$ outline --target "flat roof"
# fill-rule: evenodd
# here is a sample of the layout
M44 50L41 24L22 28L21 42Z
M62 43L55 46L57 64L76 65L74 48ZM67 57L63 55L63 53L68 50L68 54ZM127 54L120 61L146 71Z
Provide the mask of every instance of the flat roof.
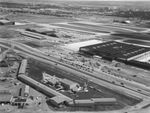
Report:
M68 85L76 84L78 84L68 79L65 78L61 80L61 82Z
M116 99L114 98L91 98L92 101L93 99L93 101L98 103L99 102L116 102Z
M65 100L65 98L61 96L56 96L50 99L51 100L52 100L58 104L64 102Z

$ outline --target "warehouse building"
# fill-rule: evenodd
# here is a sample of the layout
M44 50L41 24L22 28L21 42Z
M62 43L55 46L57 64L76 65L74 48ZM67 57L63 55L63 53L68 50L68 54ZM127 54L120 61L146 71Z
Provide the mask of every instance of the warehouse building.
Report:
M68 101L72 100L72 99L64 95L49 87L33 79L29 77L24 75L25 74L20 74L19 76L18 74L18 79L19 79L30 86L35 88L36 89L40 91L49 97L60 96L64 97L66 101Z
M15 25L15 22L9 21L10 20L0 19L0 25Z
M140 56L145 55L145 53L150 51L150 48L143 47L130 44L127 44L119 42L113 41L108 41L110 42L101 43L93 45L81 47L79 51L82 53L87 54L93 56L95 55L100 56L103 58L104 58L108 60L113 60L126 61L134 59Z

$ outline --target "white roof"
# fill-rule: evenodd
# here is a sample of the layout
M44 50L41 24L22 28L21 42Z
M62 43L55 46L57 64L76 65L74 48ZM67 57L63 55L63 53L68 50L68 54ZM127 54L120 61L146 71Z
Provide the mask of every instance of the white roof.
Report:
M66 45L62 47L69 49L73 51L79 51L79 48L85 46L96 44L101 43L103 42L99 40L88 40L90 41L85 41L76 43L68 44L64 44Z

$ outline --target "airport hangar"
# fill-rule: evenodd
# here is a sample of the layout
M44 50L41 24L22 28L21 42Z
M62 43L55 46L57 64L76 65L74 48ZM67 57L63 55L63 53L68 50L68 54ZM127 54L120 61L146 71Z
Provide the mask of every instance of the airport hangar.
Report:
M80 47L79 51L80 53L92 56L97 55L95 56L99 56L103 58L111 61L114 60L124 62L137 59L146 55L150 56L150 48L138 46L137 45L129 44L124 43L115 41L110 41L108 42L101 43L93 45L92 45L81 47Z

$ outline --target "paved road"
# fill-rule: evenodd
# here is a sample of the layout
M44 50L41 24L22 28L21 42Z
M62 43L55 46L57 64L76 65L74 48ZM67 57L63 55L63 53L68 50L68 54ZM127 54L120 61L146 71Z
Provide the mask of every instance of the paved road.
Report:
M57 67L67 71L71 73L73 73L79 76L85 77L83 76L86 76L87 77L94 82L103 86L110 88L114 90L121 91L123 93L131 95L142 98L145 100L142 103L138 104L136 108L134 107L130 108L117 111L113 112L112 110L110 113L118 113L116 112L120 113L124 111L130 110L131 108L131 111L137 109L141 108L142 106L146 106L144 105L150 103L150 97L136 92L119 86L113 85L107 82L100 79L98 79L91 74L90 74L86 72L86 73L80 70L80 71L69 66L65 64L61 63L58 61L52 60L52 59L41 54L35 52L33 53L34 50L31 50L31 48L24 46L21 44L15 42L11 42L16 44L14 45L24 50L25 52L22 51L22 53L30 57L32 57L43 62L48 63L52 65L56 66L55 64L57 63ZM141 106L138 106L139 105Z

